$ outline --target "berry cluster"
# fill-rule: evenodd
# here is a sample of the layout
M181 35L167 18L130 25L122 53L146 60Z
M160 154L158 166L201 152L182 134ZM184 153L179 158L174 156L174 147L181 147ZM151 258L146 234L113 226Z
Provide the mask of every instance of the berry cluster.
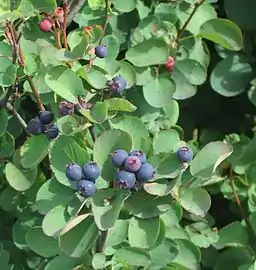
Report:
M112 92L115 92L121 95L125 89L127 85L127 83L125 79L120 75L115 76L112 80L111 80L107 82L107 89Z
M84 197L88 197L93 196L96 191L95 181L100 175L100 169L97 164L98 163L92 162L90 162L82 166L78 166L80 165L74 163L67 165L66 170L66 177L72 182L76 182L76 188L80 195Z
M155 172L153 166L147 162L146 156L144 152L140 150L132 150L129 154L123 150L117 150L112 153L112 164L119 170L116 174L116 184L119 188L130 189L134 187L137 182L138 186L142 184L150 180L154 177Z
M62 7L57 7L54 12L55 13L43 13L43 14L45 17L40 21L38 25L40 30L44 32L48 32L52 30L53 26L58 27L62 24L63 24L64 20L64 11Z
M181 162L186 163L192 161L193 157L193 153L191 149L187 147L182 147L178 149L176 153L178 158Z
M49 140L51 139L55 139L58 135L59 134L59 130L57 126L53 124L52 123L53 119L53 115L51 111L45 111L47 110L43 111L40 111L39 116L34 118L29 121L27 127L27 131L31 134L35 135L39 135L43 133L46 135Z
M84 101L78 101L80 102L76 104L66 101L61 101L58 106L59 112L61 116L71 115L75 114L79 116L83 116L82 115L80 111L82 109L90 109L92 108L92 104L91 103L87 103Z

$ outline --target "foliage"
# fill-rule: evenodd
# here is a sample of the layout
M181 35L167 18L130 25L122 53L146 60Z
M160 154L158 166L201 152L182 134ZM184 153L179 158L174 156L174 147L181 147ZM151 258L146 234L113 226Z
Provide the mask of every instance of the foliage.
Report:
M256 44L255 2L251 0L207 0L109 0L69 1L3 0L0 4L0 211L0 270L29 269L63 270L94 269L138 269L153 270L164 269L189 270L206 269L223 270L232 265L232 269L255 269L256 217L255 157L256 141L255 132L256 81L254 77ZM123 153L113 163L122 164L129 159L120 160L126 152L137 150L130 157L137 162L135 169L125 163L124 176L130 169L128 182L123 182L110 160L118 149ZM93 175L91 180L77 184L69 178L81 181L86 173ZM134 187L124 189L124 183ZM138 174L143 181L138 184Z

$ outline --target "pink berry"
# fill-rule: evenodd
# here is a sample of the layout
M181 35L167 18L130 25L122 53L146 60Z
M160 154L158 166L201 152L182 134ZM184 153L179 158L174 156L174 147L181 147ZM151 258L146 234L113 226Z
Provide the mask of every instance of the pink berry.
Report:
M53 21L49 18L44 18L44 19L40 21L39 26L40 30L44 32L49 32L51 29L53 25Z
M173 71L175 65L175 61L173 57L171 56L169 56L168 59L167 63L164 64L164 67L169 70L172 71Z

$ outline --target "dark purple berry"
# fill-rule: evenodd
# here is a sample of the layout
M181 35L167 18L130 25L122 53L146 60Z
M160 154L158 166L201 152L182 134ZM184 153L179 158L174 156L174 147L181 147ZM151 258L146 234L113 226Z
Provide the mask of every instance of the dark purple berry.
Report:
M58 110L59 108L59 112L61 116L65 116L71 114L75 113L74 112L74 106L76 106L72 103L67 101L62 101L59 103Z
M134 187L136 180L135 174L131 172L123 170L117 172L116 177L116 183L119 188L128 189L130 189Z
M127 85L127 83L125 79L120 75L117 76L112 79L112 84L110 86L110 90L113 91L120 93L118 94L122 94L122 93L126 87Z
M130 156L136 156L140 159L141 163L145 163L147 162L145 153L143 151L139 150L134 150L130 152L129 155Z
M92 104L90 103L86 103L85 101L81 101L75 105L74 109L74 113L79 116L83 116L83 114L79 111L85 109L90 109L92 108Z
M178 158L181 162L189 162L191 161L193 157L193 153L191 149L187 147L182 147L178 149L176 153Z
M131 172L135 172L139 170L141 166L141 162L139 158L136 156L128 156L125 160L124 164L124 168L129 171Z
M126 151L122 150L117 150L112 153L112 164L117 167L121 167L123 166L125 161L128 156L128 153Z
M42 133L44 129L44 127L40 120L39 121L39 117L37 117L32 119L28 122L27 127L27 131L32 134L34 135L38 135Z
M79 165L75 164L71 164L66 167L66 177L71 181L78 181L82 179L82 169Z
M90 181L86 180L81 180L77 182L77 190L82 197L88 197L93 196L96 191L96 187L94 183Z
M153 166L149 163L144 163L144 165L143 163L141 167L136 173L136 179L140 182L146 182L150 180L154 177L154 172L155 174Z
M107 55L108 51L106 46L104 45L99 45L95 47L95 55L100 58L105 58Z
M39 115L39 119L43 125L47 125L51 123L53 120L53 113L50 111L40 111Z
M98 163L92 162L90 162L86 164L82 167L82 170L84 178L92 181L97 179L99 177L100 173L100 169L97 164Z
M44 132L47 137L49 140L54 139L58 136L59 132L59 130L57 126L53 124L51 124L47 126Z

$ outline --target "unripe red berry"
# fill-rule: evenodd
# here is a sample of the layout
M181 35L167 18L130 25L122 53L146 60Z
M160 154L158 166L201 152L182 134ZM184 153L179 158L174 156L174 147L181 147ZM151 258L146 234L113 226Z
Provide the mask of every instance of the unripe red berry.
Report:
M57 7L55 10L55 15L59 22L60 23L62 24L64 21L64 11L62 7Z
M53 25L53 23L52 19L48 18L44 18L44 19L40 21L39 26L40 30L44 32L49 32L51 29Z
M164 67L170 71L173 71L175 65L175 61L173 57L171 56L169 56L168 59L167 63L164 64Z

